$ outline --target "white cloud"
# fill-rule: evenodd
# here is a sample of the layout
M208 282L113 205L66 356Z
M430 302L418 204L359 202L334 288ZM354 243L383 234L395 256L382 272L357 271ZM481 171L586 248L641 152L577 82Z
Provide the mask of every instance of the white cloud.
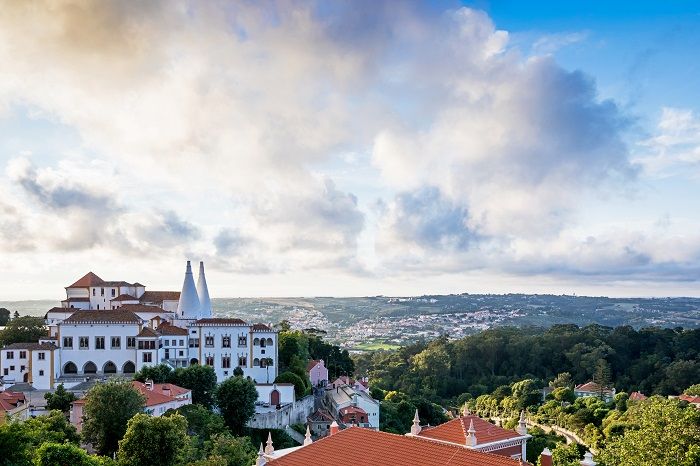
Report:
M637 160L651 175L666 176L690 169L699 175L700 161L700 117L696 116L692 110L677 108L663 108L656 130L655 134L640 143L642 153L638 156Z

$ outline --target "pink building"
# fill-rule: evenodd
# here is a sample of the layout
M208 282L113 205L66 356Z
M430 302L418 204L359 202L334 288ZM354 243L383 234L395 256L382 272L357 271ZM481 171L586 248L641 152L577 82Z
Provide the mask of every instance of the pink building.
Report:
M307 369L312 386L324 386L328 384L328 371L325 365L323 359L319 360L313 360L308 363Z

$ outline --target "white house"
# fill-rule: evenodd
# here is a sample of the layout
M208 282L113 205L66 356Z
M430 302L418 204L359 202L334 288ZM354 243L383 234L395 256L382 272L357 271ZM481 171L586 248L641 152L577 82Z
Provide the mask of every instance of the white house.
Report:
M326 390L326 399L331 411L337 417L341 417L340 412L343 408L354 407L362 409L367 415L367 426L375 429L379 429L379 402L371 397L369 394L362 390L357 390L350 386L346 385L339 386Z
M91 272L66 288L66 298L60 307L50 309L45 316L50 335L30 348L8 347L0 351L0 370L6 381L24 381L38 387L50 389L60 382L75 382L86 377L100 377L113 374L129 375L146 366L165 363L174 368L203 363L213 367L219 381L232 376L235 368L240 367L246 376L258 383L273 383L278 374L277 331L264 324L249 324L239 319L214 317L203 265L200 261L198 282L196 287L189 260L181 292L145 291L145 285L123 281L105 281Z

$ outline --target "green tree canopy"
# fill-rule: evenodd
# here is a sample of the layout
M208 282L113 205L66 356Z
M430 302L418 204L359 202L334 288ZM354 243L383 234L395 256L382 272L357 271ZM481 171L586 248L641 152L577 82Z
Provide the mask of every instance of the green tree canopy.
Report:
M21 422L10 422L0 426L0 466L29 466L38 447L44 443L69 443L77 445L79 441L79 437L74 426L68 423L64 414L58 411L53 411L47 416L41 416Z
M700 396L700 384L696 384L691 386L684 390L684 394L694 396Z
M9 310L5 308L0 308L0 326L5 326L10 319L11 314Z
M622 418L626 423L626 427L609 438L598 458L606 466L697 466L700 462L700 411L693 406L684 406L678 401L655 396L641 402L632 404Z
M214 395L216 403L228 427L234 435L242 435L246 424L255 412L255 401L257 400L258 394L254 383L246 378L238 377L231 377L218 385Z
M281 374L275 379L275 383L292 383L294 386L295 395L298 400L306 394L307 388L302 379L295 373L288 371Z
M193 403L202 405L209 408L213 405L214 400L213 396L217 383L217 378L213 367L196 364L183 368L178 368L169 375L167 381L184 388L192 390L192 399Z
M228 433L214 435L207 445L210 461L216 458L223 458L225 461L224 466L249 466L253 464L258 452L252 445L250 438L246 437L235 437Z
M114 464L114 462L108 458L95 456L89 454L84 450L78 446L69 443L63 444L48 442L42 444L35 453L34 466L105 466Z
M105 383L99 383L88 391L84 408L84 418L82 434L85 441L93 445L97 451L101 454L110 456L117 451L119 441L125 434L128 421L135 415L143 412L145 403L144 396L127 381L113 379Z
M154 417L143 413L138 413L128 421L126 432L123 439L119 441L119 449L117 455L120 465L127 466L139 466L143 465L156 466L170 466L182 463L188 442L187 431L187 422L183 416L176 414L169 416Z
M38 342L39 339L47 335L47 330L44 319L40 317L24 316L12 319L8 322L4 330L0 331L0 344L7 345L14 343Z
M145 366L139 371L134 374L134 379L143 382L147 380L151 380L155 383L165 383L170 378L172 371L171 367L166 364L160 364L152 366Z
M169 410L163 415L168 416L176 414L182 415L187 420L188 433L198 437L203 442L209 440L213 435L222 433L228 430L221 415L214 413L202 405L192 404L180 407L175 410Z
M44 397L47 402L46 407L50 410L57 410L63 412L68 412L72 402L76 400L75 396L72 392L66 391L63 384L59 384L54 393L49 392L45 393Z
M554 389L559 388L564 388L566 387L571 388L575 387L570 373L568 372L562 372L557 375L553 380L549 382L549 386Z

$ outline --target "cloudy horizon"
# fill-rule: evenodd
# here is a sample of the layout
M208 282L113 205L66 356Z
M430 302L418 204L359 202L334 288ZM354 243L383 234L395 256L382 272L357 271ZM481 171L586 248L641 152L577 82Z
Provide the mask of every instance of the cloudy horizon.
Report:
M140 281L150 289L180 289L186 260L205 260L210 291L214 297L404 295L513 292L621 296L699 296L700 285L700 71L694 53L700 45L699 7L681 2L674 7L641 5L623 12L594 5L585 13L533 3L531 12L514 6L506 11L495 2L149 2L135 5L118 1L50 0L35 3L9 2L0 14L0 252L3 267L0 300L43 299L62 295L62 289L90 270L106 280Z

